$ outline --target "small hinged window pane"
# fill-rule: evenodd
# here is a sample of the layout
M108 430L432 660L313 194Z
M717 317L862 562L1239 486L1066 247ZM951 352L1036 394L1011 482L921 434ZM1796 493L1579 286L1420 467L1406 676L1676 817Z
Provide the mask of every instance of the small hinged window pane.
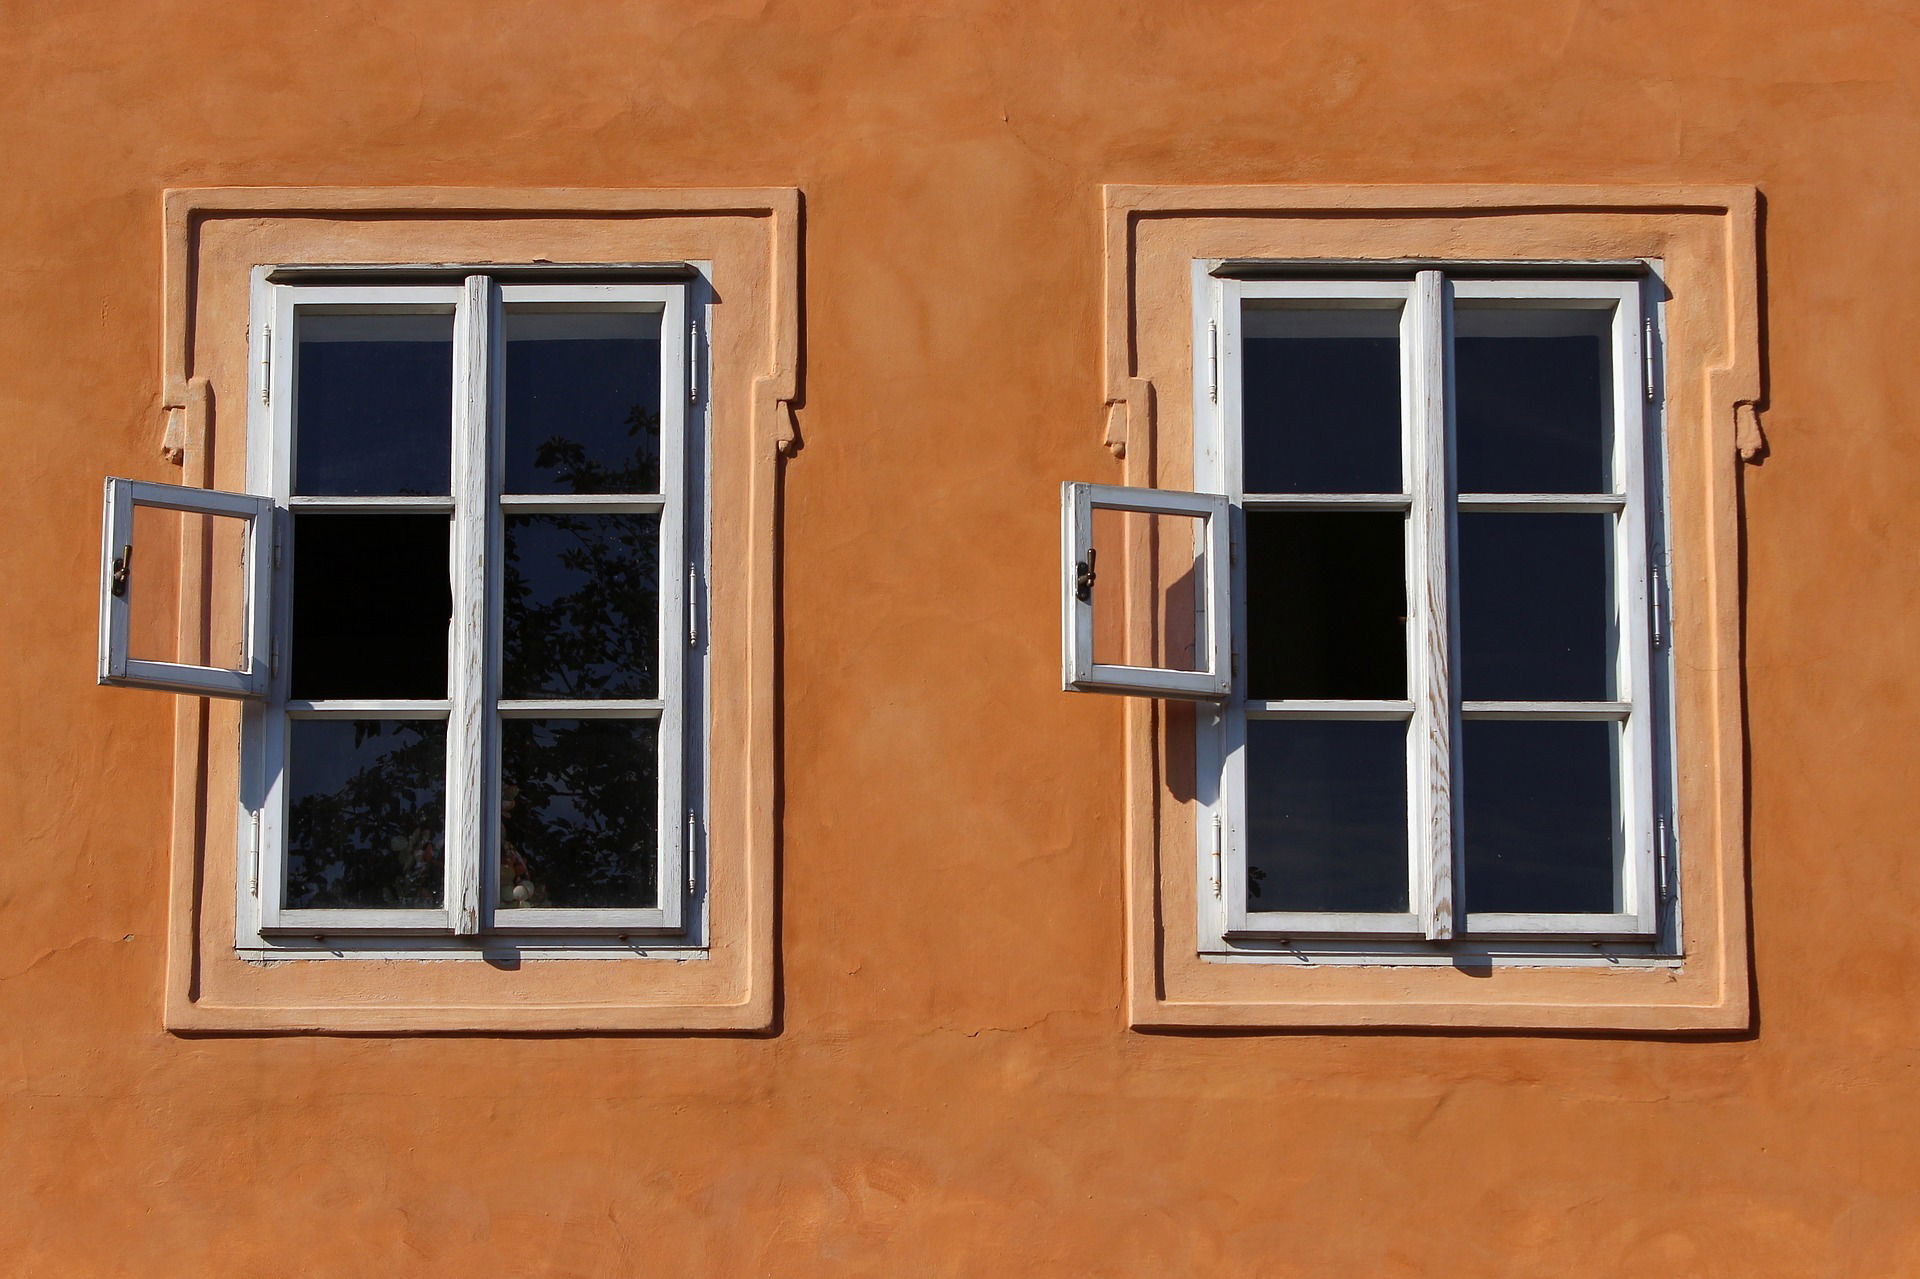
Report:
M265 694L268 676L266 623L272 549L271 502L263 497L109 477L105 487L98 682L210 696L249 697Z
M1209 700L1226 698L1232 686L1228 600L1228 500L1222 495L1067 482L1063 488L1063 682L1066 689Z

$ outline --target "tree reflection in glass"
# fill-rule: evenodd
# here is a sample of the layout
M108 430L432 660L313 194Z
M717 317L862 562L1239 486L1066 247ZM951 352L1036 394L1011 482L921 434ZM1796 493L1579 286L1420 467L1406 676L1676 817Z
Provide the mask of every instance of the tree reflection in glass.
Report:
M660 311L573 311L514 306L505 313L505 492L515 493L582 494L653 493L660 488Z
M650 908L658 905L659 722L652 718L509 718L500 719L501 833L498 903L501 908ZM658 697L661 515L649 513L546 512L505 516L502 575L502 698L590 699ZM558 494L643 494L661 491L659 314L526 312L507 316L506 492Z
M443 721L303 719L291 723L288 776L290 794L284 905L290 909L353 908L435 908L444 900L443 855L446 726Z
M657 690L659 516L655 514L543 514L509 516L505 521L503 589L503 696L509 698L651 698Z
M657 905L656 843L658 722L650 719L515 719L502 722L502 834L500 904L506 907L645 908Z

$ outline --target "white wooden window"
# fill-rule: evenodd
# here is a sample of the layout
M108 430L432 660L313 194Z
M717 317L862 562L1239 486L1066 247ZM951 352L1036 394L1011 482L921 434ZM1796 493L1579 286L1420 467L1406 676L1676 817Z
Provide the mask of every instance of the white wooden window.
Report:
M1063 485L1063 554L1070 571L1063 575L1063 682L1068 690L1138 693L1153 696L1210 699L1224 696L1231 688L1227 586L1227 503L1220 495L1070 483ZM1137 554L1154 559L1155 617L1170 624L1157 628L1153 654L1128 655L1122 634L1121 554L1130 540ZM1101 512L1117 516L1105 538L1095 534ZM1107 542L1108 585L1101 590L1100 542ZM1151 666L1128 657L1151 659Z
M684 945L697 934L703 743L704 444L698 280L586 283L575 273L419 271L420 284L263 267L255 276L247 495L212 499L263 505L276 538L261 574L254 620L270 660L250 670L243 724L238 939L241 946L369 953L498 938L521 945Z
M264 624L270 608L271 505L265 498L120 478L107 479L103 515L99 683L220 697L257 697L266 691L268 676L268 638ZM210 528L196 530L209 550L222 543L231 543L235 613L232 660L224 665L185 661L177 652L164 657L139 655L133 635L134 604L141 596L165 597L178 587L177 569L148 554L135 559L138 509L174 512L212 524L233 525L231 537L216 536Z
M1199 923L1202 950L1218 954L1585 953L1668 946L1676 934L1672 902L1660 569L1657 320L1643 272L1414 265L1349 277L1241 263L1196 265L1195 487L1220 494L1230 508L1232 677L1225 695L1197 710Z

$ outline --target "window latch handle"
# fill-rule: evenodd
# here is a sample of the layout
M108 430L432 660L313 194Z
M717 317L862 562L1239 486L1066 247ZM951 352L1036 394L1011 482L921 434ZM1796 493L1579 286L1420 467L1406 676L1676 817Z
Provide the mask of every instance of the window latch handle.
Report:
M132 545L124 545L119 555L114 558L111 564L110 587L111 595L117 598L125 596L128 590Z
M1075 591L1076 598L1081 602L1089 602L1096 577L1095 563L1097 551L1089 547L1086 560L1076 562Z

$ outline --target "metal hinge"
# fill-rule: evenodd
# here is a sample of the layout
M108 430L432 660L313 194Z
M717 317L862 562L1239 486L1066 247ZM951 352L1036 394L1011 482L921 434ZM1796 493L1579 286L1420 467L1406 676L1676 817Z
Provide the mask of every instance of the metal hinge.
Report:
M258 896L261 864L262 829L262 817L259 811L250 814L250 866L249 891L252 896Z
M1650 567L1650 611L1653 646L1657 649L1663 649L1666 644L1663 597L1663 574L1659 563L1655 562Z
M1217 321L1209 320L1208 331L1209 401L1218 403L1219 379L1219 346Z
M700 334L699 323L696 318L689 323L688 357L688 399L691 404L697 402L699 397L699 374Z
M1221 818L1217 815L1212 818L1212 873L1211 884L1214 896L1219 900L1223 895L1223 823Z
M699 642L698 591L698 578L697 569L689 564L686 584L687 640L690 647L697 647Z
M696 892L697 885L697 865L696 852L698 841L698 822L696 810L689 808L686 815L687 821L685 846L683 852L686 869L686 886L689 896Z
M1651 317L1645 317L1643 321L1643 367L1645 399L1651 403L1655 397L1655 373L1654 328Z
M270 403L272 376L272 359L273 343L271 326L263 326L261 365L261 378L260 399L263 404Z
M1656 846L1655 851L1657 894L1662 903L1672 900L1671 867L1672 853L1667 820L1664 813L1656 817Z

